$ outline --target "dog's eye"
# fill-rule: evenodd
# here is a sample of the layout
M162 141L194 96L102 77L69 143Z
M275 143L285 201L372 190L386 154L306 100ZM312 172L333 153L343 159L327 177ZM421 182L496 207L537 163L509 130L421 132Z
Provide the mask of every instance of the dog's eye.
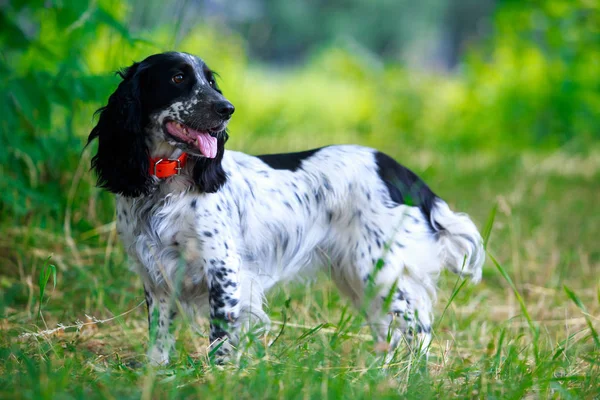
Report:
M214 88L216 84L215 80L212 78L211 77L208 81L210 86Z
M177 74L172 77L172 81L177 84L180 84L184 79L184 75L180 73L178 74Z

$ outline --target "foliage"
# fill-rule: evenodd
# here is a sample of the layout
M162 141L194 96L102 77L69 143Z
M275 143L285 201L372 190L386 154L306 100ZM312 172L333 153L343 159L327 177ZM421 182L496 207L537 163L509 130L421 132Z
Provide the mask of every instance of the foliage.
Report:
M560 145L570 141L578 142L579 147L593 139L600 140L600 131L597 127L600 116L600 75L594 72L600 61L600 3L585 1L551 0L526 8L510 2L498 15L496 25L497 31L489 50L481 54L473 52L468 62L467 85L469 92L457 130L474 129L474 135L484 137L500 128L512 143L534 144L539 142Z
M238 109L231 131L244 139L232 144L243 149L258 136L289 136L290 132L304 133L292 146L300 148L311 147L313 134L331 142L356 140L377 145L394 136L403 143L451 148L517 149L523 146L551 147L568 143L576 149L584 148L589 141L600 138L600 76L590 67L600 62L600 42L596 40L599 26L597 7L582 0L574 6L559 0L551 0L538 6L522 7L510 3L497 15L497 34L487 47L472 49L461 73L454 76L408 70L396 65L383 65L356 47L336 47L323 50L305 67L286 72L248 66L240 39L208 25L195 29L177 45L178 49L199 54L221 73L226 94ZM0 137L6 151L0 154L0 206L19 215L26 215L32 203L43 204L57 216L63 187L71 181L69 173L77 163L86 133L91 129L91 113L103 103L118 81L112 72L152 53L169 49L174 45L171 30L164 26L143 35L153 40L132 37L123 21L127 13L126 5L109 0L95 2L64 2L42 7L34 2L14 2L1 13L5 27L0 38L5 48L0 66L2 71L0 107L3 111Z
M426 0L416 3L406 1L370 0L342 0L322 2L311 1L285 2L274 0L260 0L252 3L258 5L252 17L232 21L236 29L249 39L248 45L250 53L262 59L277 59L286 62L301 60L311 50L336 43L354 43L386 58L399 59L402 54L408 52L411 45L426 43L421 36L425 34L432 37L437 34L434 22L450 6L448 1Z

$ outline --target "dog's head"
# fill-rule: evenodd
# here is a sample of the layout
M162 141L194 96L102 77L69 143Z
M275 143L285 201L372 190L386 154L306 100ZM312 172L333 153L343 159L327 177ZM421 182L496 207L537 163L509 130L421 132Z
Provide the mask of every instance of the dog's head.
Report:
M213 192L219 189L227 178L221 166L221 162L227 137L226 127L235 107L223 96L214 79L214 74L201 59L189 54L171 52L153 55L119 73L123 80L109 99L108 104L99 110L100 117L87 142L99 138L98 151L91 162L98 175L98 185L111 191L128 196L138 196L150 193L153 180L149 173L149 156L169 157L177 148L186 152L196 161L194 167L194 179L201 191Z

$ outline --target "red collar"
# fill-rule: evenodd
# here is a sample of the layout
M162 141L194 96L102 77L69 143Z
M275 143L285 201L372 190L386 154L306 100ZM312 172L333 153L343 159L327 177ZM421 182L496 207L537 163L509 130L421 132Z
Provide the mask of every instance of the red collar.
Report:
M179 175L181 170L185 166L188 155L187 153L183 153L176 159L154 158L150 158L149 174L158 178L167 178L175 175Z

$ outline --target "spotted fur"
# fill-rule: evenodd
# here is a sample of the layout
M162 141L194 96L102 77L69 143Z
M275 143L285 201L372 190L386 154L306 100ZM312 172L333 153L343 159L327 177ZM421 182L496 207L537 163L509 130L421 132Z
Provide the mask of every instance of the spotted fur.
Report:
M342 293L366 313L378 341L390 340L392 351L402 339L417 336L425 347L430 342L437 279L442 267L479 281L484 257L482 240L475 226L466 215L453 213L414 173L374 149L353 145L331 146L300 153L259 156L224 150L226 118L213 112L215 102L226 101L214 83L207 83L211 76L202 60L180 52L155 55L131 68L150 74L153 84L128 70L120 86L110 99L90 137L101 142L93 164L99 175L99 183L117 195L117 229L136 272L142 277L146 293L151 334L150 359L157 364L167 363L174 344L170 325L177 312L175 299L191 312L209 311L211 343L221 343L218 354L225 358L238 343L241 327L257 322L268 326L269 320L263 309L264 294L277 283L297 280L325 269ZM218 155L213 159L201 158L196 149L177 141L162 129L166 119L176 119L199 129L218 122L224 129L213 134L219 139ZM160 180L148 174L147 157L177 158L185 150L191 157L180 175ZM190 73L190 85L178 91L160 83L180 68ZM112 98L133 96L140 107L128 109ZM122 87L138 87L141 98L125 90L120 93ZM136 126L123 126L123 120L142 121ZM146 165L134 165L145 157Z

